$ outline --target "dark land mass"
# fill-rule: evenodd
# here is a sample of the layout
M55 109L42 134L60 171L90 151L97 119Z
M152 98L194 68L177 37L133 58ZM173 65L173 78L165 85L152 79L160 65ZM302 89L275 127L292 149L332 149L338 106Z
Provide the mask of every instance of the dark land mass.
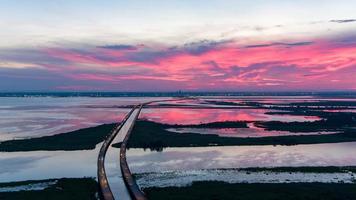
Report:
M272 115L287 115L306 116L316 116L325 119L340 121L344 119L351 120L356 117L356 113L350 112L331 112L316 110L311 109L307 108L291 108L287 107L289 108L278 109L283 111L271 111L265 112L265 114Z
M209 100L205 100L204 104L220 105L234 106L238 106L242 105L240 103L230 102L225 101Z
M252 172L262 172L260 171L269 172L292 172L311 173L340 173L351 172L355 173L356 171L356 166L307 166L302 166L298 167L270 167L272 168L264 167L259 167L239 168L235 169L238 170ZM232 170L230 169L225 169L228 170Z
M356 113L348 112L330 112L314 111L302 109L296 109L291 112L268 112L264 113L272 115L275 114L279 115L288 114L286 115L316 116L322 118L322 120L315 121L311 122L286 122L274 121L260 122L256 122L255 125L269 131L272 130L279 131L302 132L307 132L330 131L346 131L351 130L356 128Z
M343 108L347 108L351 106L356 106L356 101L349 101L331 100L319 100L321 101L307 102L292 102L287 104L265 103L261 103L261 105L273 106L277 106L276 109L279 106L289 106L284 108L285 109L291 109L306 108L315 109L313 110L324 109L334 108L336 109Z
M209 128L213 129L232 128L248 128L247 123L248 122L240 121L223 121L221 122L202 123L200 124L184 124L186 125L180 124L176 124L172 125L168 124L162 124L163 127L168 128Z
M356 101L316 101L314 102L297 102L288 104L288 105L295 106L314 106L331 107L343 107L352 106L356 106Z
M211 181L212 182L207 181L205 182L195 182L190 186L184 187L146 188L144 191L149 199L160 200L166 199L175 200L218 200L288 200L352 200L356 199L356 184L330 183L265 183L267 184L259 183L241 183L231 184L223 182Z
M181 104L170 104L164 103L160 103L155 105L151 105L149 104L144 107L147 108L170 108L174 107L179 108L189 108L193 106Z
M225 96L227 97L242 96L302 96L308 95L309 96L332 97L352 98L356 96L356 93L352 91L346 91L324 92L189 92L185 91L165 92L113 92L109 91L103 92L96 91L90 92L67 92L51 91L53 92L45 91L39 91L25 92L27 91L19 92L8 92L4 91L0 93L0 97L39 97L43 96L64 97L74 97L78 96L85 97L169 97L192 96Z
M208 104L218 105L225 106L249 106L253 108L264 108L261 106L265 105L263 103L250 101L237 102L221 101L210 100L206 100L205 103Z
M328 134L309 135L279 136L253 138L221 137L217 135L206 134L206 135L194 133L177 133L165 130L169 128L247 128L247 122L243 121L234 121L216 122L201 124L177 125L162 124L149 121L139 121L134 128L133 133L129 141L129 147L142 148L147 148L161 150L165 147L213 146L253 145L285 145L308 144L344 142L356 141L356 113L346 112L327 112L311 110L303 108L299 108L288 112L267 112L267 114L281 114L296 115L317 116L323 119L322 120L310 122L282 122L278 121L254 122L256 126L263 128L267 131L274 130L274 131L305 132L310 132L333 131L338 133ZM116 124L105 124L98 126L55 135L36 138L22 139L0 142L0 151L6 152L19 151L52 150L85 150L94 149L96 145L105 139L115 125Z
M356 136L355 132L351 130L334 134L330 134L287 136L256 137L247 138L231 137L221 137L217 135L190 133L177 133L166 130L166 125L150 121L137 121L132 134L128 142L128 148L148 148L154 150L161 150L166 147L190 147L213 146L224 146L247 145L285 145L308 144L328 143L347 142L356 141ZM117 144L113 146L117 146Z
M353 109L348 107L352 106L356 106L356 101L352 101L328 100L323 100L311 102L303 102L281 103L273 103L259 102L258 100L254 101L248 101L236 102L232 102L221 100L205 100L206 105L207 104L219 105L236 106L248 106L251 108L273 109L282 110L290 110L294 111L295 110L302 109L306 110L307 109L313 110L334 109Z
M311 122L283 122L277 121L255 122L256 126L264 128L266 130L297 132L310 132L333 131L338 133L329 134L307 135L283 136L277 136L254 138L221 137L217 135L190 133L177 133L165 130L169 128L247 128L247 122L243 121L234 121L216 122L201 124L177 125L162 124L149 121L139 121L134 128L133 133L129 141L128 146L132 148L148 148L158 150L167 147L211 146L257 145L285 145L308 144L326 143L347 142L356 141L356 113L340 112L331 112L313 111L301 109L286 113L294 115L319 116L322 120ZM0 143L0 151L24 151L47 150L85 150L94 149L95 145L102 142L116 124L105 124L98 126L50 136L46 136L38 138L34 138L5 141ZM285 114L285 112L270 112L267 114ZM119 146L119 143L113 146Z
M86 150L95 149L95 145L103 141L107 135L109 135L115 124L105 124L94 127L81 129L74 131L66 133L59 134L51 136L47 136L36 138L23 139L0 142L0 151L4 152L23 151L28 151L45 150L49 151L58 150Z
M63 179L58 179L56 184L52 185L47 188L43 190L39 190L11 192L0 192L0 199L3 200L48 200L48 199L55 200L64 200L62 199L71 200L97 200L96 196L98 195L98 186L96 181L92 178L61 178ZM56 180L56 179L47 179L49 180L35 181L14 182L8 183L1 183L0 187L17 186L39 183L48 182Z
M339 123L334 121L324 120L320 120L322 121L306 122L289 122L273 121L261 122L257 122L254 124L258 127L263 128L268 131L287 131L297 133L310 132L331 131L343 131L349 129L356 128L355 124L353 123L348 124L344 123ZM356 135L356 131L355 129L355 133Z
M44 180L31 180L21 181L5 182L1 182L0 184L0 188L5 187L10 187L21 186L25 186L31 184L43 183L47 183L52 182L58 180L56 179L46 179Z
M283 172L292 173L344 173L356 173L356 166L300 166L296 167L259 167L237 168L226 168L204 169L200 170L203 171L211 171L216 170L225 171L223 170L230 171L243 171L247 173L261 172L268 173L285 173ZM146 176L150 174L155 174L153 173L141 173L132 175L138 179L142 177Z

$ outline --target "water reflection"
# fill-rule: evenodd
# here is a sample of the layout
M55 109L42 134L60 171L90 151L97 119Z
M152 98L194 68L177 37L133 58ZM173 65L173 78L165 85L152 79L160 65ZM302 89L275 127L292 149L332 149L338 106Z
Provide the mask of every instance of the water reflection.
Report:
M349 98L339 97L327 98L325 97L323 98L311 96L245 96L231 97L227 97L221 96L223 97L210 97L204 98L205 100L210 101L231 102L235 103L252 102L257 102L269 104L284 104L295 103L308 102L329 101L351 101L355 102L356 100L355 98Z
M282 121L286 122L297 121L301 122L306 121L313 121L321 119L315 116L295 116L286 114L282 115L269 115L264 113L274 110L262 109L198 109L176 108L162 108L160 109L144 109L140 117L142 119L146 119L157 122L169 124L193 124L206 123L220 121Z
M47 135L51 135L59 133L67 132L83 128L90 127L106 123L113 123L121 120L127 111L124 109L96 109L74 108L68 109L64 108L60 109L54 109L18 110L9 112L9 111L0 110L0 140L6 140L30 137L37 137Z
M0 161L1 165L0 172L0 182L20 181L27 180L37 180L53 178L72 177L96 177L96 173L97 167L96 168L97 157L101 143L97 145L95 150L71 151L42 151L20 152L0 152Z
M83 128L95 126L101 124L121 121L124 116L128 111L128 109L114 109L110 107L120 105L132 105L140 102L144 102L152 100L156 100L159 98L104 98L82 97L55 98L51 97L37 97L33 98L11 97L0 97L0 141L22 138L43 136L72 131Z
M349 142L347 143L319 144L307 145L283 146L237 146L215 147L197 147L175 148L166 148L163 152L147 151L140 149L130 149L127 153L128 162L130 167L134 173L153 172L158 172L176 170L195 170L204 169L227 168L265 167L290 166L356 166L356 157L353 155L356 150L356 142Z
M168 148L161 152L153 152L140 149L131 149L126 153L129 165L133 172L159 172L167 170L182 170L222 168L255 167L288 166L321 166L334 165L339 166L356 165L356 159L353 153L356 149L356 143L349 143L285 146L246 146L224 147L178 148ZM162 98L92 98L88 97L64 98L41 97L31 98L0 98L0 141L22 137L30 137L54 134L74 130L99 124L117 122L129 111L124 109L112 109L119 105L129 105L152 100L157 100ZM80 177L89 176L96 177L96 164L100 143L95 150L75 151L45 151L23 152L0 152L0 182L68 177ZM264 113L271 110L263 109L201 109L164 108L160 109L144 109L141 118L149 119L158 122L174 124L194 124L218 121L268 121L272 120L283 121L311 121L318 120L318 117L284 115L269 115ZM276 97L272 98L260 97L258 101L271 102L281 102L316 101L311 96L297 99ZM203 101L190 100L183 102L170 102L174 104L183 104L200 105ZM250 97L240 98L232 101L257 101ZM108 163L109 167L115 168L117 163ZM257 130L255 134L260 134Z
M242 146L220 147L207 147L167 148L162 152L157 152L145 151L142 149L130 149L127 153L127 157L130 168L134 173L151 172L158 172L176 170L194 170L205 169L228 168L263 167L286 166L356 166L356 158L353 152L356 152L356 142L350 142L348 143L305 145L289 146ZM18 181L27 180L38 180L51 178L72 177L83 177L85 176L96 177L96 164L100 143L95 150L73 151L44 151L22 152L0 152L0 159L1 166L0 171L0 182ZM115 160L116 155L108 155L108 160ZM116 163L106 163L109 167L116 166Z
M333 134L338 132L329 131L309 132L300 132L278 131L267 131L262 128L257 127L252 123L248 123L248 128L223 128L219 129L205 128L172 128L166 129L169 131L179 133L188 133L209 134L218 135L224 137L240 137L244 138L253 137L261 137L278 136L299 135L310 135L329 134Z

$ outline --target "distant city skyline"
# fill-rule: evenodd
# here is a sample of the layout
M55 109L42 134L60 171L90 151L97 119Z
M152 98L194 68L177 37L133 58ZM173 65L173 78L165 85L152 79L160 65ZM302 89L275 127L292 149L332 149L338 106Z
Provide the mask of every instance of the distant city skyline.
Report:
M0 0L0 91L192 91L356 91L356 24L355 1L339 0L341 1L321 0L309 1L275 0L229 1L225 0L169 0L143 1L55 0L51 1L41 0Z

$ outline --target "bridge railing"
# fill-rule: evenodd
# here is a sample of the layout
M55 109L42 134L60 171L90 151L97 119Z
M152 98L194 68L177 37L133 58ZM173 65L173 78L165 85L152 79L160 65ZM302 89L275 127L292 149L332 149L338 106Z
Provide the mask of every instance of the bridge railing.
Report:
M125 123L137 107L136 105L124 118L124 119L113 128L110 135L104 140L103 144L100 149L97 164L97 174L99 185L101 196L104 200L114 200L114 197L110 188L107 177L104 164L105 162L105 156L108 149L111 143L114 139Z
M129 128L128 132L125 137L121 145L120 150L120 164L122 175L123 178L128 190L130 195L133 200L145 200L147 199L145 195L140 189L132 175L127 163L126 157L126 153L127 143L131 134L133 128L138 117L143 106L142 104L141 104L138 109L139 109L133 121L133 122Z

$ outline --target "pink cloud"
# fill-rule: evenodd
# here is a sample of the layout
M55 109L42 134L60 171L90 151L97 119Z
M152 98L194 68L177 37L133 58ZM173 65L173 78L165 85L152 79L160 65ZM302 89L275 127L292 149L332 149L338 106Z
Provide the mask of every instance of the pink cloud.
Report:
M177 47L159 47L139 46L135 47L122 45L110 46L105 48L73 49L51 48L42 50L46 56L64 61L59 64L44 63L41 67L56 71L64 76L74 80L85 81L97 81L110 84L114 84L130 80L141 80L164 81L164 85L170 82L179 82L181 87L176 89L199 89L236 90L245 88L250 89L298 89L350 89L355 88L354 78L349 74L356 73L356 45L338 43L331 41L320 40L315 42L293 43L276 43L261 45L242 46L232 41L224 43L204 43L200 45L195 42L193 47L189 46ZM132 86L139 91L140 86Z

